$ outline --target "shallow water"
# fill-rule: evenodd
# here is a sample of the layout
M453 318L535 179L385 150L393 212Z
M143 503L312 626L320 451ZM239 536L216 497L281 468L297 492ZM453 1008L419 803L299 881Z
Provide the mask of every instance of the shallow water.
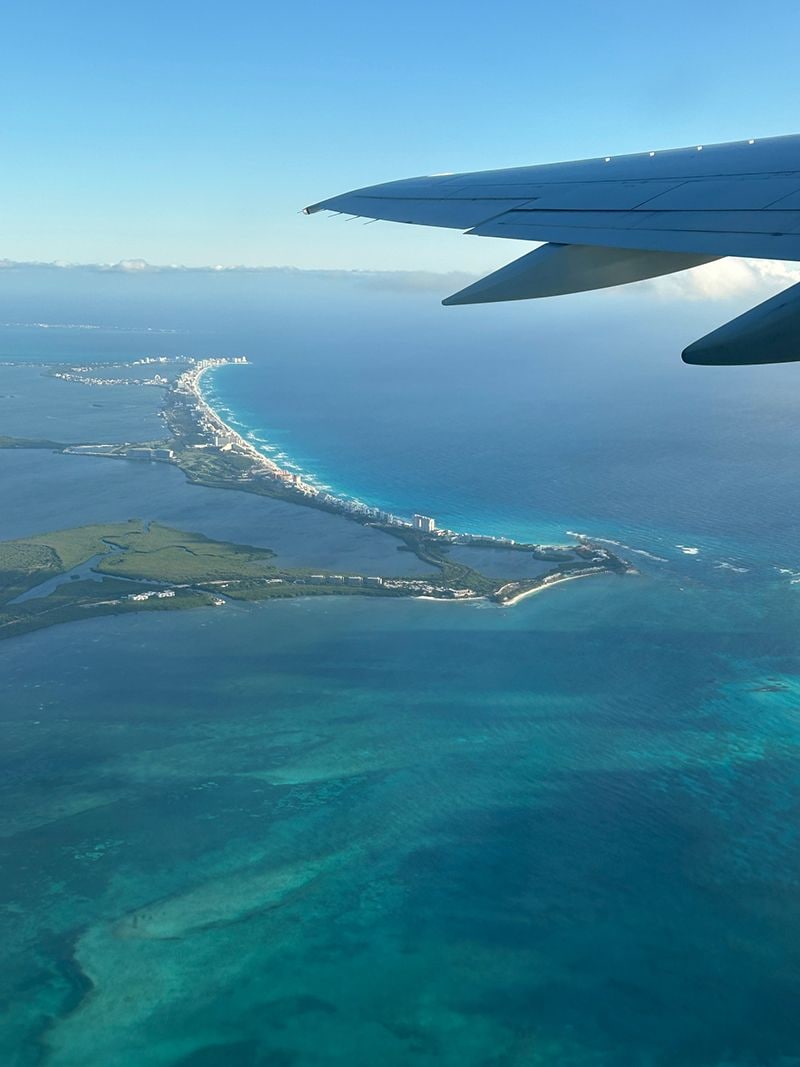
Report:
M34 1063L37 1032L49 1064L375 1063L776 1064L796 1051L800 856L795 821L800 754L795 648L784 632L797 626L795 598L780 588L754 605L640 579L607 578L566 587L508 610L488 606L347 600L276 603L175 615L95 620L3 644L4 860L7 1048L27 1048L19 1063ZM122 691L118 677L138 680Z
M518 578L537 577L553 569L555 565L552 561L540 560L525 552L490 548L454 546L448 550L448 558L456 562L464 563L490 577L499 577Z
M80 383L66 381L48 376L35 366L0 366L0 433L11 437L37 438L67 443L81 442L94 443L158 440L164 436L164 423L156 414L163 393L155 387L102 386L93 388Z

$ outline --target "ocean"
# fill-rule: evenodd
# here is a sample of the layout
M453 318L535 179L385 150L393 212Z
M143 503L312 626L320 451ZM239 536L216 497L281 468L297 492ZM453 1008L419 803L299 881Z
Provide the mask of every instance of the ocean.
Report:
M800 707L797 367L709 370L682 366L678 353L721 309L669 301L656 293L490 309L440 309L431 291L380 289L372 279L275 278L101 279L70 320L54 285L50 318L121 329L0 328L0 360L109 359L164 353L248 355L252 364L207 375L206 393L251 440L336 490L402 513L420 510L453 528L559 541L572 529L621 544L640 574L570 583L505 610L491 605L337 598L88 620L0 643L3 898L3 1063L55 1067L257 1067L353 1064L610 1067L785 1067L800 1063L800 849ZM366 559L376 568L402 556L378 534L304 508L186 485L176 470L30 452L0 452L0 537L135 514L274 548L296 563ZM40 378L35 367L0 372L0 431L45 436L46 426L111 433L152 424L155 392L95 390Z

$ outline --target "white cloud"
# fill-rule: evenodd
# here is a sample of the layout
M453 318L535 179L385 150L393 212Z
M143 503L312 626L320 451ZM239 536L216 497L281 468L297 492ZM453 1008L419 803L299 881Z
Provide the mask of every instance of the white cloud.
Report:
M654 280L647 287L667 299L679 298L698 300L721 300L743 296L750 296L760 301L800 281L800 265L791 262L749 259L725 258L699 267Z

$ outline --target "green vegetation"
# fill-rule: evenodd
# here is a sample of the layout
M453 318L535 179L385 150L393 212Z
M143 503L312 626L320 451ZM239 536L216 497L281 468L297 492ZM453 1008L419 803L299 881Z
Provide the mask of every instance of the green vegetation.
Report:
M68 446L62 443L56 442L46 439L35 439L21 438L0 434L0 449L38 449L61 450Z
M249 491L266 495L273 495L271 483L262 485L262 479L255 480L251 478L252 460L236 452L221 452L215 449L190 448L176 451L176 461L191 482L219 488L230 487Z
M34 536L20 541L0 543L0 561L2 557L2 549L7 545L44 545L52 549L58 557L62 570L68 570L97 554L107 551L109 543L121 543L133 534L144 532L144 523L137 519L131 519L124 523L99 524L67 529Z
M192 534L183 535L163 527L147 527L139 520L130 520L126 523L85 526L0 543L0 639L63 622L100 615L147 610L165 610L213 604L216 598L210 591L188 586L174 589L169 597L153 596L146 600L130 600L131 593L145 592L158 593L161 580L156 576L156 585L137 585L114 578L97 581L88 580L66 581L45 595L13 603L16 598L46 581L64 574L97 556L129 545L133 553L146 555L151 546L158 551L182 537L189 550L205 539ZM265 550L255 550L270 556Z
M405 594L381 588L377 588L310 584L301 577L289 576L269 579L237 581L214 586L213 591L229 599L246 602L270 599L282 599L304 597L357 595L362 596L400 596ZM200 584L199 589L207 588Z
M400 581L394 588L313 582L310 569L278 569L274 564L274 553L267 549L218 541L158 524L132 519L125 523L85 526L0 543L0 639L63 622L101 615L153 610L167 610L223 603L226 598L245 601L284 597L335 595L402 596L414 591ZM72 575L45 594L14 602L19 596L96 558L92 570L103 579L93 580ZM437 575L429 580L443 585L442 578Z
M132 531L141 531L145 528L140 520L131 520L127 523L95 525L64 530L11 541L0 542L0 604L5 603L46 580L68 571L96 555L108 551L108 542L125 538Z
M175 591L175 596L168 598L154 598L142 601L134 601L127 598L131 591L131 583L106 579L102 581L78 581L65 583L46 596L29 600L17 605L0 604L0 639L15 636L61 623L99 616L142 611L163 611L210 605L214 603L214 597L208 592L189 588Z
M14 597L28 588L62 572L64 568L55 550L47 545L30 542L5 542L0 547L0 571L2 584L0 588L4 597Z
M132 528L113 538L113 547L122 550L106 556L100 561L95 569L102 573L120 577L171 583L192 583L273 576L277 570L271 562L275 555L271 550L255 547L215 541L200 534L188 533L153 523L146 527Z
M208 448L186 447L180 439L171 439L167 446L175 450L175 463L183 472L189 482L213 488L232 489L286 501L297 505L306 506L339 514L343 513L326 505L317 498L304 496L277 480L252 474L253 461L246 456L232 451L224 452Z

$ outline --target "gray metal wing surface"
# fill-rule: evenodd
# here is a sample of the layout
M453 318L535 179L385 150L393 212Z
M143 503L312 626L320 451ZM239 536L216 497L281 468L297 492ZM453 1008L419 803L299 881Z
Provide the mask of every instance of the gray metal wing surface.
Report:
M373 219L458 229L472 235L515 239L546 244L444 301L447 305L525 299L613 286L682 270L726 256L800 261L800 135L721 144L483 172L426 176L372 186L337 196L304 209L309 214L325 210ZM743 316L714 334L712 363L758 363L800 358L800 289L781 303L779 344L774 338L775 312L769 314L773 331L753 330L753 319ZM689 347L683 358L695 363L704 362L704 339ZM738 323L744 328L744 336L728 331Z

